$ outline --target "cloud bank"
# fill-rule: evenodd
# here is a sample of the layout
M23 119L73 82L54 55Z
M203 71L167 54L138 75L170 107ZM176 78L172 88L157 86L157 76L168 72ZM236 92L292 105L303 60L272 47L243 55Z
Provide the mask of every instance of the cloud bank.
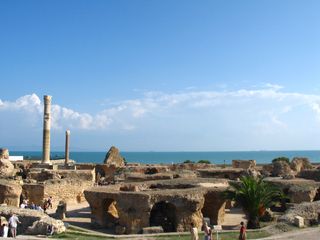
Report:
M52 128L56 131L61 131L66 129L95 132L140 132L147 139L152 139L156 137L165 141L172 138L178 143L184 139L177 135L190 136L195 144L201 145L201 139L208 142L211 136L218 136L222 143L226 144L230 142L231 147L237 144L234 139L248 138L248 146L255 142L273 142L275 137L284 140L281 136L306 138L315 128L320 127L320 96L295 92L287 92L280 85L266 84L263 88L215 91L197 91L190 89L174 93L152 92L145 92L140 98L124 100L116 103L112 103L107 107L96 113L85 113L56 104L52 104ZM0 112L2 117L0 123L10 125L10 121L4 121L5 118L18 112L23 118L17 123L32 128L42 129L42 123L43 103L36 94L29 94L12 101L0 100ZM7 126L7 128L15 128L15 126Z

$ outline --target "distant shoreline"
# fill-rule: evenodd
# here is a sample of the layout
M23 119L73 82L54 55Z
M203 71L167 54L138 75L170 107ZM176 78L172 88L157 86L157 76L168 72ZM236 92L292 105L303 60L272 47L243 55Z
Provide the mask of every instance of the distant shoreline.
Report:
M256 160L258 164L263 164L270 163L275 158L284 156L290 159L294 157L307 157L312 163L316 163L320 162L320 151L312 150L303 150L301 151L248 151L204 152L128 152L121 152L121 155L125 158L127 162L133 162L149 164L158 164L162 163L164 164L181 163L187 160L197 161L202 160L208 160L215 164L231 164L232 160L238 159L245 160ZM84 152L70 151L70 158L74 160L78 163L102 163L107 152ZM41 158L42 152L40 151L10 151L10 155L20 155ZM64 151L52 151L50 155L54 158L59 158L64 157Z

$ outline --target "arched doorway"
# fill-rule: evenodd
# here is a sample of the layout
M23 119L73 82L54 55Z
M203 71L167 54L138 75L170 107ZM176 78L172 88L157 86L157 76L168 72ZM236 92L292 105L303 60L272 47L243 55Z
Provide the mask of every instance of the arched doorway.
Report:
M112 228L119 222L119 218L117 206L117 202L115 200L111 199L105 199L104 202L105 210L104 215L105 215L104 219L105 225L107 228Z
M175 232L177 227L176 212L176 207L172 204L166 201L162 201L155 204L154 205L151 211L150 216L150 226L162 226L164 232Z

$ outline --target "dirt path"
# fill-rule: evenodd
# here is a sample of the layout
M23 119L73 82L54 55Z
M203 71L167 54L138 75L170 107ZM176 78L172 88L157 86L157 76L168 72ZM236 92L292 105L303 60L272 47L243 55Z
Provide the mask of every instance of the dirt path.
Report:
M303 240L316 240L320 239L320 227L316 227L318 228L310 228L292 231L284 233L283 233L266 238L260 239L261 240Z

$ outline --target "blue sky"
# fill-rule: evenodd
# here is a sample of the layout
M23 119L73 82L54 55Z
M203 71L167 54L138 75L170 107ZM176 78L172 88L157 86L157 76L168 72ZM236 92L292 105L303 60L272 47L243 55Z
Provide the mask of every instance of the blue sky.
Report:
M167 150L200 150L319 149L320 123L320 24L320 1L137 1L70 1L11 1L0 1L0 81L2 88L0 95L0 122L1 146L13 146L18 149L41 146L42 116L42 95L47 94L53 95L53 113L52 146L63 149L63 131L69 127L72 132L72 145L74 149L104 150L113 144L130 151Z

